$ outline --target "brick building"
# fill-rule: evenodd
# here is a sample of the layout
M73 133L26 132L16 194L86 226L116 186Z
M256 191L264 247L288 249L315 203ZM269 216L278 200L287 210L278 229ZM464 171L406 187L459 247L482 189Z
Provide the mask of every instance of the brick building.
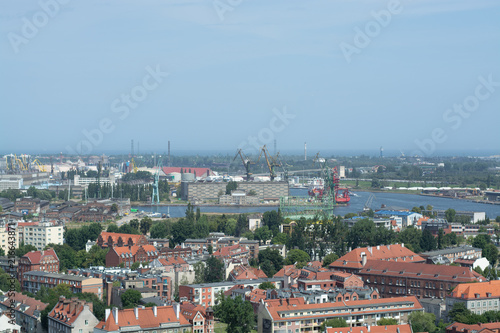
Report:
M269 300L262 302L259 308L258 323L258 333L265 333L289 331L295 332L306 331L318 331L323 321L335 318L341 318L345 320L350 327L366 325L373 326L382 318L392 318L397 320L399 324L407 324L409 316L412 312L424 310L416 297L396 297L398 298L367 300L349 301L330 303L310 304L306 304L302 298L294 298L273 300Z
M131 267L133 263L138 262L142 262L144 263L153 261L159 257L159 253L153 245L145 244L147 245L114 247L107 252L106 257L106 267L117 267L123 264L127 268Z
M67 284L70 286L70 290L74 293L85 293L83 292L93 293L97 295L99 299L102 299L103 291L103 281L99 278L94 278L55 273L50 273L42 271L32 271L24 273L22 288L24 290L36 294L42 286L48 289L53 288L60 284Z
M193 333L210 333L214 332L214 320L213 311L210 307L205 309L203 306L197 305L188 302L184 302L180 304L180 310L182 315L189 321L192 326Z
M468 268L463 267L427 264L376 260L369 260L358 273L362 278L367 286L378 289L382 297L392 297L406 295L413 295L419 298L444 298L449 290L461 283L485 281L485 278L476 272Z
M48 315L48 333L93 333L93 329L99 322L93 313L93 304L77 298L65 299L65 296L60 296L58 303L54 307Z
M446 333L500 333L500 322L488 323L466 324L455 322L450 325L446 327Z
M364 264L367 260L380 260L398 262L425 263L425 259L415 253L404 246L404 244L393 244L391 245L384 245L360 248L356 248L338 259L329 265L330 268L337 270L349 272L356 274L358 272L363 268Z
M53 249L49 249L44 251L32 251L27 253L19 259L18 268L18 277L22 287L23 287L24 273L32 271L41 271L49 273L58 273L60 264L59 259L57 255Z
M101 248L114 247L135 246L144 245L148 245L148 241L144 235L128 234L108 232L103 231L98 237L97 243Z

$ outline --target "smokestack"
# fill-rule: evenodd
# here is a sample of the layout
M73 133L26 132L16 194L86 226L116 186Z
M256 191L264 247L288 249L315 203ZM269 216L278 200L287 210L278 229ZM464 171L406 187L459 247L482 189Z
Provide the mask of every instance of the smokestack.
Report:
M168 165L170 168L171 164L171 162L170 155L171 157L170 152L170 141L168 141Z
M304 160L307 160L307 146L305 141L304 146Z
M134 154L134 142L132 138L131 143L131 155L133 158Z

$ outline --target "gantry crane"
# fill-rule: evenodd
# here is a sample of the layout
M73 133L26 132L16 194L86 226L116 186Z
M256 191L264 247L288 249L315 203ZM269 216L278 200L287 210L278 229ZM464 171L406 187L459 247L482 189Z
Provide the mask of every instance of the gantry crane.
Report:
M265 144L261 149L261 152L259 156L258 161L259 161L262 155L264 155L270 174L270 178L272 182L276 177L276 174L274 168L282 165L278 162L279 157L279 153L278 152L276 156L271 156Z
M327 197L332 199L334 206L336 202L335 191L335 183L333 175L333 171L327 164L326 159L320 157L319 151L313 160L313 164L316 163L320 164L322 172L321 172L324 183L324 189L325 193L322 196L324 201Z
M45 166L43 164L42 165L38 159L35 159L32 163L36 165L38 168L40 172L46 172Z
M250 171L250 165L256 164L253 162L242 152L242 149L239 149L233 159L233 162L238 156L239 155L242 161L246 171L246 180L249 181L250 181L250 177L252 174Z

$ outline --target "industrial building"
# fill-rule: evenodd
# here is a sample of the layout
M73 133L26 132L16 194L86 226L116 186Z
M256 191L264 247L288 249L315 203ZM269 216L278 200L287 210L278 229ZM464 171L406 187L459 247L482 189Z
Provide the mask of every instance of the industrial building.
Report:
M212 200L217 202L221 193L225 193L226 189L227 183L223 182L181 182L181 196L183 200L187 200L191 202L199 202ZM287 182L283 181L274 181L272 182L238 182L238 190L242 190L249 194L250 190L255 192L257 199L265 201L278 201L280 197L289 195L289 187Z

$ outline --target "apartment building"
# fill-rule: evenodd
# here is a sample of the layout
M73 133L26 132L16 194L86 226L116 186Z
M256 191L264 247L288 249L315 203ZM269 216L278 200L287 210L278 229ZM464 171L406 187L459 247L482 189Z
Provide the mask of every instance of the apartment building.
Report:
M425 259L415 253L404 246L404 244L393 244L391 245L383 245L370 247L356 248L338 259L329 265L330 268L356 274L362 269L367 260L374 260L400 262L424 263Z
M413 333L413 331L410 324L406 324L404 325L395 325L373 326L363 326L349 327L331 328L327 328L326 333Z
M49 249L44 251L32 251L27 253L19 259L18 266L18 277L21 284L21 289L23 286L24 275L26 272L37 271L41 271L49 273L55 273L59 272L59 259L57 255L53 249Z
M500 311L500 280L493 280L488 282L460 284L455 287L450 295L447 295L446 302L447 313L452 309L455 303L462 303L472 312L478 314L482 314L487 311Z
M24 273L23 278L22 290L36 294L42 286L48 289L53 288L60 284L67 284L70 286L70 290L74 293L82 293L87 292L96 294L101 300L103 293L103 283L102 279L77 276L67 274L51 273L40 271L33 271Z
M485 278L470 268L453 266L412 263L396 261L368 260L358 274L364 281L367 286L378 289L382 297L390 297L406 295L413 295L419 298L444 298L449 290L461 283L472 282L480 282L485 281Z
M276 288L280 288L282 279L278 278L270 278L268 279L245 280L233 281L227 281L211 283L184 285L179 285L179 296L181 300L184 299L195 304L200 304L206 307L209 306L213 306L217 297L220 292L225 292L238 285L242 286L245 288L251 287L252 288L257 288L262 282L270 282L274 284Z
M15 293L11 296L7 295L7 294L0 296L0 309L5 312L10 312L12 308L14 310L15 322L21 325L22 332L29 333L43 333L41 322L41 313L48 305L48 303L44 303L35 299L19 293Z
M40 222L35 225L25 226L22 239L25 245L32 245L36 247L39 251L44 249L48 244L52 244L63 245L63 237L64 229L63 225L56 225L55 222Z
M350 327L369 325L374 326L381 318L392 318L397 320L399 324L407 324L409 315L415 311L424 311L416 296L383 299L363 300L338 302L332 303L306 304L303 298L295 298L271 300L264 301L259 305L258 322L258 333L278 333L312 331L318 331L322 323L326 320L336 318L341 318L345 320Z

